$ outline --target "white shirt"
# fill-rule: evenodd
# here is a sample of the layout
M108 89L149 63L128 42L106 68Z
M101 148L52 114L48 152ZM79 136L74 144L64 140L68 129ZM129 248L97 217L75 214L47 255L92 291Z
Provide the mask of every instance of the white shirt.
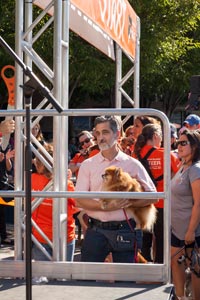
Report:
M107 167L114 166L122 168L122 170L130 174L132 177L137 179L143 187L145 191L150 192L156 192L156 189L146 170L140 162L119 150L119 151L115 158L111 161L103 157L101 153L99 153L83 162L80 168L75 189L77 191L102 191L102 174L104 174ZM118 210L112 211L90 211L86 210L86 213L91 217L103 221L120 221L126 219L124 213L122 209ZM98 201L98 199L91 199L91 201Z

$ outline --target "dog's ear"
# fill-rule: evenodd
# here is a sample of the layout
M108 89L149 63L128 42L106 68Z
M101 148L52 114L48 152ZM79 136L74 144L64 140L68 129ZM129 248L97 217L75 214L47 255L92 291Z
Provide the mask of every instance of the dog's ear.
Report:
M115 171L114 175L115 173L115 178L119 178L119 177L121 173L121 168L117 168L116 167Z

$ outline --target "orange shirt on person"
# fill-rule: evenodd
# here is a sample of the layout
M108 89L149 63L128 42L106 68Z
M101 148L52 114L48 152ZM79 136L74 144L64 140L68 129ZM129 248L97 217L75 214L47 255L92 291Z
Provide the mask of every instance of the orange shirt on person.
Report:
M164 148L158 148L150 154L148 158L147 158L152 175L155 179L162 175L164 176ZM180 162L176 155L171 152L170 154L171 160L171 172L174 174L178 171L180 163ZM164 188L164 180L162 179L158 181L157 182L156 188L158 192L163 192ZM147 145L145 145L141 150L140 154L142 158L143 158L152 147L153 146ZM164 207L164 203L163 199L160 199L156 204L155 202L155 207L159 208L163 208Z
M36 208L32 214L32 218L39 227L52 242L53 232L53 199L51 198L45 198L40 205ZM66 200L68 205L67 210L68 214L67 225L67 242L71 242L75 237L75 221L72 215L78 211L80 211L75 208L75 201L73 198L69 198ZM43 190L46 185L48 184L49 180L48 178L43 175L37 173L33 173L32 176L32 190L35 191L39 191ZM43 243L47 243L45 240L33 226L32 231L32 232L34 236L39 242ZM70 191L74 191L74 184L70 181L68 179L67 190Z
M76 153L74 157L70 160L70 163L76 164L80 164L86 159L90 156L86 155L83 155L79 152L77 153ZM75 173L75 174L77 178L78 174L79 168Z
M99 153L100 149L99 151L99 148L95 147L97 148L92 147L94 148L89 152L89 158Z

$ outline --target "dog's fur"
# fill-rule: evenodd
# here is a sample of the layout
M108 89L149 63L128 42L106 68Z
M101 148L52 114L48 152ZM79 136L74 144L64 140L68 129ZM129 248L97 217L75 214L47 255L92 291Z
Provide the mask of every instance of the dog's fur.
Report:
M132 178L129 174L125 172L120 168L113 166L112 166L105 169L105 175L103 179L102 190L105 191L122 191L137 192L141 192L143 191L142 187L138 181L134 178ZM150 230L155 222L156 220L156 213L157 211L154 205L150 203L150 205L143 207L135 207L131 206L127 208L126 209L127 212L133 217L136 222L136 228L142 228L140 229ZM101 199L104 205L105 204L109 201L117 201L117 199ZM131 200L134 201L134 199Z

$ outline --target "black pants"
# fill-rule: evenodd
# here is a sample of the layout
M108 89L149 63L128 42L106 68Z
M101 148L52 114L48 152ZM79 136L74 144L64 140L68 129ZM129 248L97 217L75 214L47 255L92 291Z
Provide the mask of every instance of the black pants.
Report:
M156 249L155 262L158 263L163 263L163 249L164 245L163 228L163 209L161 208L157 208L158 212L157 214L157 218L156 222L154 226L154 231L156 242Z
M143 240L141 253L145 259L149 262L153 261L152 260L152 254L151 256L152 248L153 234L152 232L144 231L143 234Z

